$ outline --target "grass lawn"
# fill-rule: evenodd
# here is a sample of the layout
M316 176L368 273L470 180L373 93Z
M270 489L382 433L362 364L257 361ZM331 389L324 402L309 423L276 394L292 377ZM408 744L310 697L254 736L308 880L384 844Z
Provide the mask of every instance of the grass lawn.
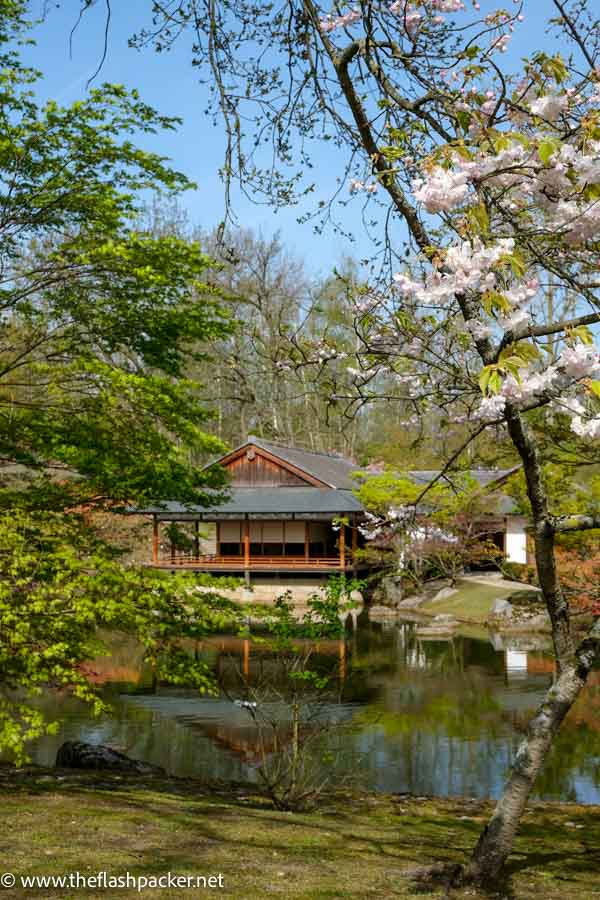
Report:
M451 614L460 619L483 622L488 619L494 602L498 599L508 599L510 595L515 593L516 588L514 584L507 588L497 585L487 585L481 582L459 582L457 592L451 596L437 601L431 601L424 603L420 609L430 615Z
M21 875L59 875L71 872L157 876L166 874L223 875L224 888L120 890L12 889L4 894L13 898L51 897L69 900L122 897L167 898L217 896L247 900L268 896L309 899L414 897L419 892L402 874L407 868L433 861L465 861L490 808L488 803L374 796L328 799L320 811L308 814L280 813L242 789L213 791L195 782L171 779L130 780L113 776L82 776L26 775L17 783L5 773L0 794L2 870ZM507 898L557 900L600 898L600 808L536 804L528 810L509 869L509 879L499 896ZM464 889L450 896L475 900L484 895ZM433 890L428 896L445 897L443 890Z

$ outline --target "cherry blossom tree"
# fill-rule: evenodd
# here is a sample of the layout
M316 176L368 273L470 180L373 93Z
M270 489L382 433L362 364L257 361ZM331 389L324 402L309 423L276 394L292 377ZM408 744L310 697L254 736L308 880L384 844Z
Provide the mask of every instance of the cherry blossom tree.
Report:
M331 202L321 201L313 216L316 228L337 224L335 200L364 203L366 226L381 229L382 275L354 296L357 353L345 360L354 385L348 405L378 400L382 383L394 385L393 398L405 405L409 422L433 410L464 429L464 443L447 461L445 471L460 463L461 454L479 435L490 430L507 433L522 461L530 506L538 578L551 620L558 676L530 724L499 802L461 876L487 883L496 881L510 852L521 813L563 719L576 700L600 651L600 622L581 640L573 632L569 604L557 576L555 544L557 534L600 528L598 514L559 515L550 507L542 462L544 446L530 420L541 415L568 424L574 438L588 453L600 437L600 361L595 341L600 314L598 264L600 229L600 31L591 0L551 0L548 25L560 38L561 54L551 55L536 48L513 70L508 52L514 32L526 22L527 4L515 1L507 9L465 0L362 0L325 7L312 0L267 4L235 0L165 0L153 3L153 20L134 40L164 50L188 28L194 35L194 64L213 92L209 112L223 120L229 138L223 173L227 189L236 178L247 193L282 206L311 194L317 181L310 148L327 140L336 149L337 178L321 173L331 186ZM319 347L295 346L293 364L323 363L338 356L335 346L326 341ZM568 316L540 317L540 300L548 289L569 296Z

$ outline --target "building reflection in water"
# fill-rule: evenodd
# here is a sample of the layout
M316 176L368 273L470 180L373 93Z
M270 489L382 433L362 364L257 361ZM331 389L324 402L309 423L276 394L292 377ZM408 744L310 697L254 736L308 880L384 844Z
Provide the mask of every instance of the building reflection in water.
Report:
M314 752L322 757L328 750L335 753L336 771L352 775L362 787L379 790L443 795L496 796L528 721L554 677L553 660L543 639L527 636L506 640L486 632L444 640L419 640L412 622L385 625L365 623L343 644L325 641L314 656L315 664L337 669L336 694L320 705L316 720L343 726L331 729L314 743ZM255 782L260 748L256 724L248 710L233 701L244 698L244 682L270 681L277 687L281 674L281 660L262 643L225 636L211 639L198 648L222 682L223 692L216 698L159 685L152 689L152 681L133 648L114 636L115 656L89 663L114 705L114 714L95 720L79 703L65 695L47 694L40 702L60 723L58 734L41 739L32 751L36 762L51 764L58 746L64 739L81 739L110 744L132 755L163 766L175 774ZM537 790L541 796L600 804L600 675L598 671L564 724ZM285 701L281 699L268 711L286 721Z

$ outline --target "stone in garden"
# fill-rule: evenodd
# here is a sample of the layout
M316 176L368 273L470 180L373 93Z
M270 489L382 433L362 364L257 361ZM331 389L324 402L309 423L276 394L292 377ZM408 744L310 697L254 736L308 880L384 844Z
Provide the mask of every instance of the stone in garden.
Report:
M129 757L105 745L97 745L75 741L67 741L62 744L57 753L55 765L59 768L67 768L93 770L107 770L121 772L128 772L145 775L164 775L165 771L161 768Z
M492 606L491 615L496 617L511 618L513 614L513 606L508 600L502 599L497 599Z

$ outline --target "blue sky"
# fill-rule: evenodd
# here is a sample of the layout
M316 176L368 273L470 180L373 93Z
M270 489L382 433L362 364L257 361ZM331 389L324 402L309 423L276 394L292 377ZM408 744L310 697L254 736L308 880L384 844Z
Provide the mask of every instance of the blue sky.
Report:
M141 52L128 48L127 38L148 20L149 0L116 0L114 7L107 60L95 84L110 81L138 88L144 100L165 114L181 117L184 123L177 132L167 132L139 142L170 158L175 166L198 184L198 189L185 195L184 203L192 223L209 230L221 220L223 213L223 187L218 174L224 151L224 135L203 113L206 97L205 89L198 83L198 72L192 68L189 42L184 36L170 53L157 54L148 49ZM69 58L69 34L79 9L79 0L64 0L59 7L48 3L46 22L35 31L37 46L27 52L27 60L43 72L45 78L39 89L40 98L53 98L64 105L85 95L87 80L97 67L102 51L104 8L101 1L86 14L73 39L73 54ZM320 236L314 234L311 224L298 224L296 220L302 210L295 208L276 212L264 206L258 206L239 195L234 195L234 206L240 223L269 235L280 229L287 249L306 258L312 272L327 274L345 253L359 258L371 255L372 247L361 221L362 202L359 198L339 210L344 226L356 236L354 243L330 231ZM512 65L533 48L556 49L543 34L543 22L551 5L549 1L529 0L525 5L526 20L515 33L510 52L502 58ZM316 149L316 178L323 197L327 197L336 176L336 160L333 148L327 145ZM500 5L496 0L482 0L482 11L495 9ZM40 14L45 0L31 0L33 14ZM318 192L311 197L312 204L320 196Z

